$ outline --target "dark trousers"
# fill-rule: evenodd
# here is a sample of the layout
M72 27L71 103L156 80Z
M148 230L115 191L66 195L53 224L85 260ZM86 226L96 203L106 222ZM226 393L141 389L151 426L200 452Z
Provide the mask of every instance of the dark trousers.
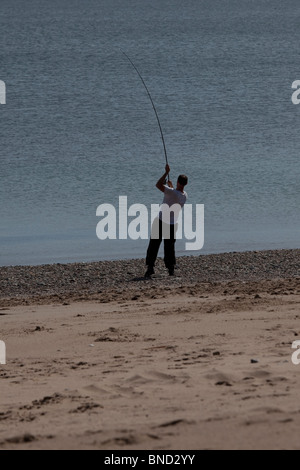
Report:
M153 224L151 237L147 253L146 266L153 268L157 259L158 253L163 239L164 237L164 259L165 265L167 269L173 269L176 264L175 248L176 238L176 232L177 226L171 225L166 226L160 219L156 219ZM170 231L170 235L165 236L165 230ZM157 235L154 238L154 232Z

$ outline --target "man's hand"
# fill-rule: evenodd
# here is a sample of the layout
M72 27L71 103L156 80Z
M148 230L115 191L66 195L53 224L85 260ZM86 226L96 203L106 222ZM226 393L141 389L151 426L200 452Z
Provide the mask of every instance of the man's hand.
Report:
M164 192L165 190L165 184L166 178L169 174L170 172L170 168L168 164L167 164L165 168L165 173L160 179L157 183L156 186L161 192Z

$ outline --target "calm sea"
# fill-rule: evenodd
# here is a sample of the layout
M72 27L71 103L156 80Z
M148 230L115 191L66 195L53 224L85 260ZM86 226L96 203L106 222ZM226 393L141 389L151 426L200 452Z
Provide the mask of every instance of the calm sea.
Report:
M154 187L164 169L164 156L158 128L151 105L140 80L120 49L125 50L138 66L153 95L164 129L173 177L184 172L190 176L189 203L205 205L205 246L202 253L299 247L300 217L300 108L291 104L292 82L300 78L300 4L297 0L108 0L1 0L0 35L0 77L7 85L7 104L0 106L1 139L0 150L0 265L33 264L142 257L147 245L145 241L99 241L96 237L96 208L103 203L117 204L119 195L127 195L130 203L152 204L161 202L161 196ZM183 254L184 244L179 242L178 251Z

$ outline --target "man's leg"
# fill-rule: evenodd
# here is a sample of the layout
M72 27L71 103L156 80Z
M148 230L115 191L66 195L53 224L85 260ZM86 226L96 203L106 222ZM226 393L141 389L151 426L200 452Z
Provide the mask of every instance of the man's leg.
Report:
M171 224L170 229L170 238L165 239L164 241L165 255L165 260L164 258L166 268L169 270L169 274L173 276L176 264L175 246L176 242L176 226Z
M154 272L154 268L162 240L162 222L158 219L156 219L153 224L152 230L151 237L147 253L146 264L148 267L147 274L146 272L146 277L150 277Z

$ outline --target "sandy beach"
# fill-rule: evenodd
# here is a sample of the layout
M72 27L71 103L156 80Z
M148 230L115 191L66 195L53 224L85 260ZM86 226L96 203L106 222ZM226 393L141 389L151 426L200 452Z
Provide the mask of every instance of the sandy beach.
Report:
M0 449L145 449L149 450L244 449L299 449L300 402L300 367L292 363L292 343L300 338L300 250L224 254L179 259L175 279L167 277L161 259L153 281L143 281L144 265L143 260L31 267L0 268L0 340L5 341L7 349L7 366L0 366L1 387L0 410Z

